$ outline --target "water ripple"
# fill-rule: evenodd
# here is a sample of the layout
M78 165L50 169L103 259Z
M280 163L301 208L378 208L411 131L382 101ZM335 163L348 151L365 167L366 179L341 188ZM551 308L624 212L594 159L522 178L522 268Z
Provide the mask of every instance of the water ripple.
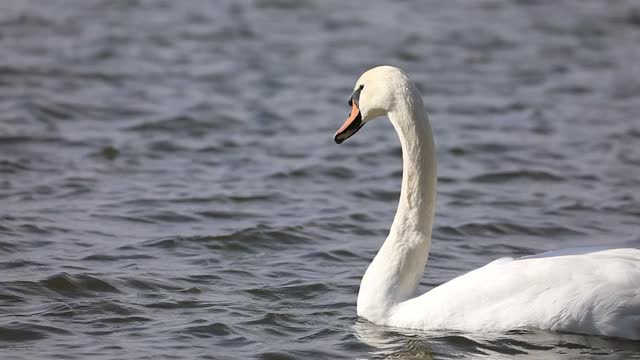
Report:
M0 239L0 340L3 358L121 359L126 358L257 359L450 358L637 358L640 351L636 342L530 330L493 334L407 331L376 326L356 317L356 299L361 276L387 234L397 204L402 173L401 148L388 120L372 121L344 145L336 146L331 137L349 110L346 102L356 76L368 67L388 63L406 69L423 93L438 145L438 195L432 252L420 292L500 257L516 257L559 248L593 244L637 246L640 222L639 115L637 68L640 11L634 1L487 1L467 3L409 0L400 2L370 1L367 5L333 0L222 0L214 2L70 0L64 5L28 0L0 4Z
M94 276L81 274L73 275L66 273L61 273L49 277L41 282L46 288L58 293L70 296L86 296L93 293L112 292L119 292L118 289L107 281Z

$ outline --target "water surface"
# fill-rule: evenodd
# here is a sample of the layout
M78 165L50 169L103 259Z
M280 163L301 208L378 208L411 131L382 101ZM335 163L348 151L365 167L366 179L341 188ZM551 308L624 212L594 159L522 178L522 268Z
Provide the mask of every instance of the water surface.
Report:
M433 247L421 292L501 256L521 256L578 245L640 245L640 7L634 1L351 1L68 1L11 1L0 4L0 349L3 359L148 359L473 358L639 358L640 345L630 341L528 330L499 334L430 333L383 328L356 318L355 304L360 278L386 235L396 207L401 175L400 146L387 120L374 121L340 147L333 143L333 133L348 114L347 98L358 75L373 65L392 64L407 70L423 92L438 144L439 190Z

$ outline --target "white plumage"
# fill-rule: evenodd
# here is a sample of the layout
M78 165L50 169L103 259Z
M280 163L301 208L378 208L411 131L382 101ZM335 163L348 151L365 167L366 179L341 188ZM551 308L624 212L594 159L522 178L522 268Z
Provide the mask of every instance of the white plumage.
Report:
M463 275L435 288L421 296L399 303L386 321L390 326L427 329L443 329L450 328L476 332L503 331L520 328L536 328L577 333L613 336L640 340L640 251L635 249L613 249L576 255L566 255L512 259L500 259Z
M562 250L517 259L503 258L465 274L416 297L415 292L424 270L430 248L436 193L436 154L431 127L418 90L401 70L387 65L369 70L360 77L355 87L352 115L336 134L336 141L341 142L353 134L366 122L377 117L387 115L399 136L403 153L403 179L398 209L387 238L363 277L358 297L357 310L359 315L374 323L398 327L430 330L449 329L473 332L497 332L523 328L533 328L635 339L640 339L640 249L601 249L595 248Z

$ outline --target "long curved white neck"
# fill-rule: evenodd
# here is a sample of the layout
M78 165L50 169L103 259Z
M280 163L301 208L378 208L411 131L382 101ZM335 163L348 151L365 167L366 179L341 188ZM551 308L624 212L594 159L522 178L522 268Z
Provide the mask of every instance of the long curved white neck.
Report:
M384 322L393 306L414 296L426 264L431 243L431 234L435 208L437 176L436 171L436 153L431 126L425 112L420 94L414 86L399 89L394 110L387 114L399 137L402 146L403 172L401 191L398 207L389 235L367 270L362 280L358 296L357 313L373 322Z

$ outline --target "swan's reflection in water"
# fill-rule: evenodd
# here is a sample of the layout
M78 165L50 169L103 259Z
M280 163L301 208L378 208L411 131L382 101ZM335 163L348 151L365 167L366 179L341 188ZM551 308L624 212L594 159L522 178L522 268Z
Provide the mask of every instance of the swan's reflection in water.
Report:
M356 337L364 343L374 348L370 353L373 358L382 359L433 359L433 354L428 340L424 337L425 333L402 329L390 328L373 324L363 319L358 319L354 327Z
M369 353L371 359L474 359L478 358L491 359L510 359L514 357L529 359L581 359L605 356L609 359L640 359L640 342L621 339L578 335L536 330L521 330L504 333L473 334L449 331L423 331L379 326L359 318L354 326L355 335L359 340L373 348Z

